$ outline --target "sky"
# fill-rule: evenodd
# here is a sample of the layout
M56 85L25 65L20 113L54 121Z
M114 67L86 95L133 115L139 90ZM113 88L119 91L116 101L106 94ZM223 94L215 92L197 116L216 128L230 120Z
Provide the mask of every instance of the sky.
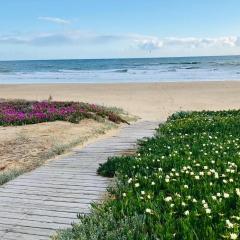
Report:
M2 0L0 11L0 60L41 59L67 59L100 58L155 57L221 55L240 55L240 0L100 0Z

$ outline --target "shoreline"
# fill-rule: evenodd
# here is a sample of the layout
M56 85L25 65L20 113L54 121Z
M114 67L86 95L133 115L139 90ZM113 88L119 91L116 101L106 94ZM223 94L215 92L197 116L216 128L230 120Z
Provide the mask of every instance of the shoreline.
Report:
M221 80L222 79L214 80L191 80L181 81L177 80L161 81L141 82L142 81L136 82L137 81L127 82L68 82L61 82L37 83L39 82L33 83L35 82L29 83L1 83L0 81L0 88L1 86L24 85L118 85L145 84L179 84L203 83L209 83L228 82L226 83L233 82L240 82L240 77L239 79L233 80L234 79L229 80L225 79Z
M165 121L168 116L177 111L204 110L223 110L240 108L240 81L234 81L215 81L181 82L131 83L100 83L96 84L90 83L86 84L82 83L40 84L0 84L0 98L12 99L45 100L52 96L53 100L66 101L81 101L122 108L132 114L140 117L144 120L156 120Z

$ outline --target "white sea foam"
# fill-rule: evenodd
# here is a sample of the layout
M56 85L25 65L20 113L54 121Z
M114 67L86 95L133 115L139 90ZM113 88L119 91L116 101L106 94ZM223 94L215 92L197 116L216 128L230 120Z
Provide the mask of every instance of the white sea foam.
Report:
M108 83L145 82L164 82L181 81L236 80L240 80L239 68L240 64L240 57L210 57L188 58L145 59L127 59L93 60L76 60L46 61L0 62L0 83L8 84L15 83Z

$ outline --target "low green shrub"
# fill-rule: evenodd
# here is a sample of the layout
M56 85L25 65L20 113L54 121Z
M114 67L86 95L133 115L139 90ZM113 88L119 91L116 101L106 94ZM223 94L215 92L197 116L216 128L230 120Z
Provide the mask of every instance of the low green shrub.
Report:
M98 207L94 207L91 214L87 216L79 216L79 224L74 224L73 228L59 233L56 239L67 240L98 240L112 239L127 240L199 240L240 239L240 233L240 115L238 110L212 112L212 111L181 113L172 115L165 124L161 125L157 131L156 136L141 143L137 153L133 156L110 159L100 167L99 173L105 176L114 176L117 171L115 180L116 184L109 191L111 197Z
M101 175L101 176L108 177L114 177L119 170L123 169L128 167L129 161L130 161L133 159L129 156L124 156L122 157L112 157L108 159L106 163L100 164L100 165L97 171L97 173Z

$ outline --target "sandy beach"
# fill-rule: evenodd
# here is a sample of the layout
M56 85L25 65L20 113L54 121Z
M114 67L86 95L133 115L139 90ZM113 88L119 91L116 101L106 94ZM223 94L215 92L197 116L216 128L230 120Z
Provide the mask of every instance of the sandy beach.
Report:
M182 110L216 110L240 108L240 81L222 81L220 82L202 82L180 83L148 83L108 84L66 84L10 85L0 85L0 98L18 98L32 100L42 100L47 99L51 95L54 100L82 101L110 106L120 107L132 114L136 115L145 120L157 120L164 121L168 116L174 112Z

